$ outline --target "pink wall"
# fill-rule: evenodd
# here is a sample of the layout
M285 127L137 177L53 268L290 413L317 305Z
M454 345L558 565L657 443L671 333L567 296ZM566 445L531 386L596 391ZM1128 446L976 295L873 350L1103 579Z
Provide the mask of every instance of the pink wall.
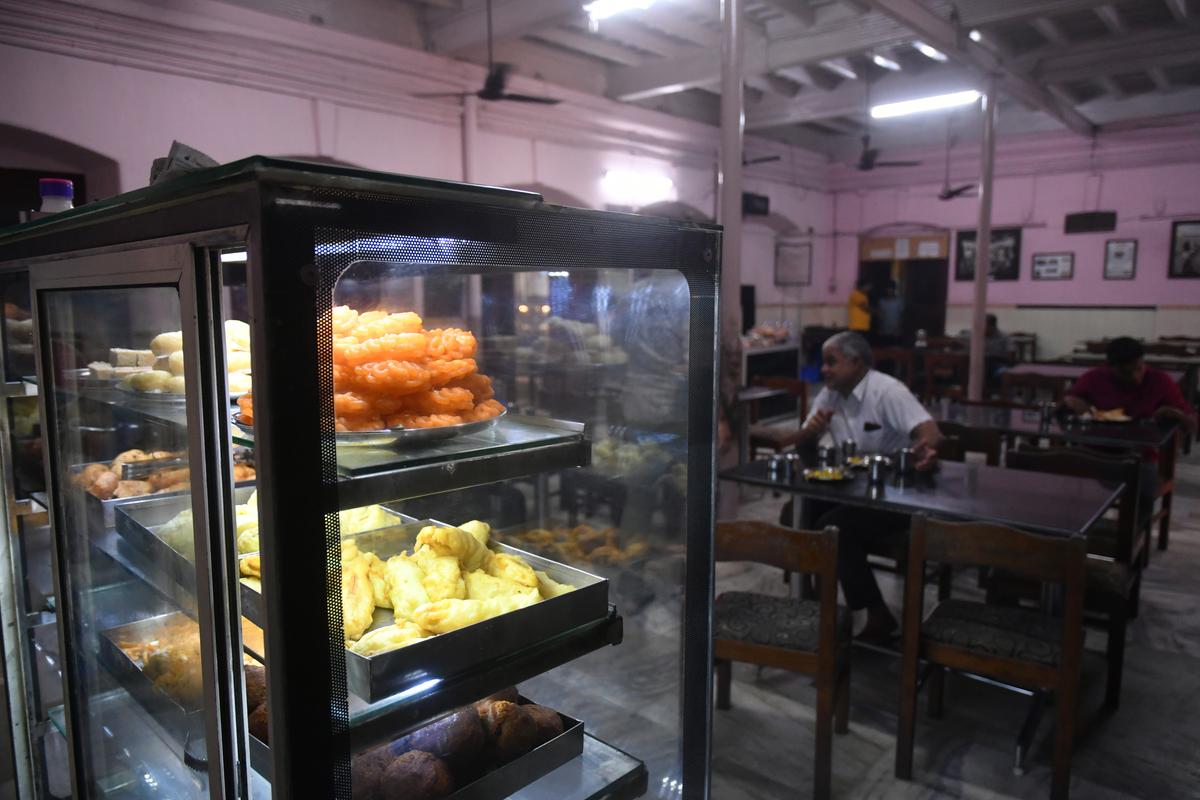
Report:
M987 292L990 305L1039 304L1070 305L1200 305L1200 280L1167 279L1167 267L1172 221L1165 217L1187 215L1200 220L1200 163L1112 170L1096 175L1081 172L1000 178L996 180L993 226L1024 226L1022 234L1020 277L1016 282L992 282ZM901 222L936 224L956 231L976 226L979 201L974 199L938 200L939 183L915 186L840 192L836 197L839 230L858 233L882 225ZM1105 241L1112 238L1138 239L1137 272L1133 281L1107 281L1102 278ZM1118 215L1117 229L1111 233L1065 235L1062 230L1064 214L1087 210L1115 210ZM1035 281L1030 277L1033 253L1075 252L1074 280L1067 281ZM855 278L857 267L857 240L849 235L839 238L839 297ZM972 283L953 281L953 262L950 266L950 304L971 303Z

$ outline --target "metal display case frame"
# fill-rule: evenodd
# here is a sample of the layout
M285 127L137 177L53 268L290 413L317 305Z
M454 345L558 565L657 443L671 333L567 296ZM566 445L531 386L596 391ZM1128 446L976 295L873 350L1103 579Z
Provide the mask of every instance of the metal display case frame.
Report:
M359 710L349 704L337 569L340 509L536 475L545 457L554 469L588 464L586 431L544 447L483 454L449 452L440 460L359 478L336 470L327 313L342 260L330 256L340 243L372 236L428 241L442 238L477 244L466 263L433 265L427 275L538 272L557 269L672 271L686 279L688 289L686 563L683 581L679 715L682 797L706 798L709 792L712 662L713 525L715 506L716 375L720 229L695 223L550 206L531 193L254 157L0 232L0 269L31 269L51 512L65 688L64 724L70 743L74 797L96 794L79 736L88 700L72 691L78 679L71 620L75 611L61 502L68 467L60 458L47 318L53 293L120 287L174 286L179 295L185 359L187 436L196 560L196 602L203 664L208 794L217 798L247 797L252 751L236 654L242 652L231 441L238 436L230 421L221 304L221 251L245 247L254 374L255 431L271 740L270 778L274 797L348 797L350 753L414 728L452 709L622 639L619 610L548 640L518 649L423 688ZM582 757L584 765L596 763L598 743L589 738ZM281 531L315 546L281 547Z

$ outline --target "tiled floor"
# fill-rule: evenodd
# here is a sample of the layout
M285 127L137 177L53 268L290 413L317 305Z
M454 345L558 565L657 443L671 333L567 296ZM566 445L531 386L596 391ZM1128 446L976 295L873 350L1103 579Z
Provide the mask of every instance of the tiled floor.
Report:
M1101 714L1105 675L1103 631L1089 631L1071 790L1073 797L1100 800L1111 798L1200 798L1200 454L1195 453L1181 463L1169 552L1155 551L1143 584L1141 614L1130 627L1121 709L1113 716ZM937 722L926 717L923 693L918 717L913 782L899 781L893 776L898 658L858 648L854 649L850 732L833 740L834 797L845 798L1033 798L1049 796L1052 709L1043 720L1022 776L1013 774L1013 742L1030 702L1019 695L952 675L948 682L946 716ZM713 738L713 797L717 800L804 798L811 793L814 695L810 679L782 671L735 664L732 710L715 712ZM784 593L777 571L719 564L718 587ZM750 492L744 496L741 516L775 519L783 499ZM885 597L897 611L901 605L899 582L881 574Z

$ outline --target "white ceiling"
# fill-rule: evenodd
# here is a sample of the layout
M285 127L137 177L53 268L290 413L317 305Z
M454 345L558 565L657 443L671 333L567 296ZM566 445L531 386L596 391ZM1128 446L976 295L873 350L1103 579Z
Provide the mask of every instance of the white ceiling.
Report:
M1200 111L1200 0L745 0L747 131L849 162L858 158L861 135L870 132L873 146L891 149L931 145L974 136L977 125L964 114L870 122L867 101L875 102L980 85L982 73L997 74L1001 89L1000 135L1065 128L1085 137L1098 128L1144 118ZM491 0L496 57L522 74L687 118L715 123L719 112L720 0L658 0L647 10L628 12L590 26L580 0ZM430 51L484 64L486 60L486 0L231 0L239 4L408 45L417 41ZM952 57L944 64L929 58L912 45L922 39ZM884 70L871 62L876 54L899 64L900 71ZM978 45L966 36L974 28L983 34Z

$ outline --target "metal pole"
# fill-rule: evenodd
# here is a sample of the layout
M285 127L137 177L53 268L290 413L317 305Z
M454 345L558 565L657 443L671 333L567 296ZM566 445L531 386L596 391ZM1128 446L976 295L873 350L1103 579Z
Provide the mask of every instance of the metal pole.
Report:
M990 266L990 245L995 145L994 132L996 117L996 77L988 76L986 91L982 101L983 121L979 214L976 241L972 331L970 343L968 399L974 401L982 400L985 381L985 344L987 289Z
M740 263L742 232L742 162L744 123L743 100L743 43L742 0L722 0L722 50L720 163L718 180L720 200L718 222L724 226L722 254L721 299L721 335L723 342L741 335L740 292Z
M476 170L476 142L478 127L478 97L472 94L466 94L463 99L462 129L461 133L462 155L462 180L469 183L477 181Z

